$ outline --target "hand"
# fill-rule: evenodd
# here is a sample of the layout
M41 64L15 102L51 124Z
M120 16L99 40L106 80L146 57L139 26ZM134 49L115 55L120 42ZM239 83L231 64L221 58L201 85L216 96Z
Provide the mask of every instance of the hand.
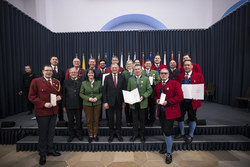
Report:
M66 112L66 107L63 107L63 112Z
M143 96L140 97L140 102L143 101L144 97L143 99Z
M192 100L196 100L198 99L193 99L192 97Z
M105 109L109 109L109 107L108 103L104 103L104 107Z
M18 94L21 95L24 93L21 91L20 90Z
M60 101L62 99L60 95L59 94L56 98L56 101Z
M44 106L46 108L50 108L54 106L50 103L45 103Z
M93 98L89 98L89 101L92 102L93 102Z
M160 101L160 99L157 99L156 102L158 105Z
M123 103L122 106L122 108L125 108L126 107L126 103Z
M167 105L167 101L164 101L163 106L166 106Z
M94 99L93 97L93 102L97 102L98 99L95 97Z

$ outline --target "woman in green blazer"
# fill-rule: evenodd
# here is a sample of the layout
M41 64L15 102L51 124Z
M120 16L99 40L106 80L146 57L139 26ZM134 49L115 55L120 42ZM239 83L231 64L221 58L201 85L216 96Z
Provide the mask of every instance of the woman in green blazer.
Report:
M94 70L93 69L89 69L87 72L86 79L87 80L83 81L80 89L80 96L83 100L83 108L85 113L88 130L89 139L87 140L90 142L92 142L92 140L98 141L99 139L97 135L99 126L98 124L102 105L101 106L102 100L101 102L102 94L102 88L101 81L95 80L96 75Z

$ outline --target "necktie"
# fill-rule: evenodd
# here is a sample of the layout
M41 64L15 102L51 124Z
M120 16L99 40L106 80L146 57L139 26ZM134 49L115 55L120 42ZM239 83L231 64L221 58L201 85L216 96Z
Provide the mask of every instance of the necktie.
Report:
M163 88L164 90L165 83L164 81L162 84L162 89L164 92Z
M116 74L114 74L114 81L115 89L117 87L116 78Z
M188 73L186 73L185 78L185 80L188 80Z
M52 86L51 81L52 80L48 79L48 82L50 86Z
M56 68L54 65L54 73L57 73Z
M137 77L137 88L139 88L139 79L141 78Z
M146 71L146 76L149 77L149 71Z

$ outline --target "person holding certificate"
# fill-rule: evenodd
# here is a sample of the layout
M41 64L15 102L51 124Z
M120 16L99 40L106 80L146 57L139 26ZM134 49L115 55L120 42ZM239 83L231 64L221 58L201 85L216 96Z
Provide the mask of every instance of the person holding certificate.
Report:
M128 60L126 63L126 70L122 73L125 79L125 80L127 86L129 78L133 77L134 74L133 69L133 62L132 60ZM132 120L132 113L130 109L129 110L129 105L126 105L125 109L125 113L127 125L129 127L133 125Z
M86 80L82 82L82 84L80 90L80 96L83 100L83 108L85 113L88 130L89 137L88 141L90 144L93 140L95 141L99 141L99 137L97 136L98 132L99 124L99 120L101 111L102 103L102 85L100 80L96 80L96 75L95 70L91 68L87 70L86 75Z
M156 100L157 106L157 114L160 120L161 126L165 140L166 144L166 151L163 151L167 153L165 162L169 165L172 161L172 138L171 134L173 130L173 126L174 122L175 119L181 116L180 108L179 104L183 99L183 93L180 85L177 81L171 80L169 78L169 71L165 68L163 68L160 72L160 74L161 82L157 83L155 88L154 95L154 99Z
M150 60L148 58L145 62L145 70L142 71L142 75L147 77L149 78L152 89L152 90L154 93L155 86L159 81L160 83L160 78L158 72L154 70L151 70L151 66L152 64ZM146 117L147 125L151 127L155 121L156 120L155 115L155 103L153 92L152 94L148 99L148 102L149 106L146 110Z
M196 116L196 112L199 107L201 107L201 101L196 99L185 99L180 103L181 113L181 117L177 119L180 130L180 134L176 135L175 137L176 139L183 138L184 138L186 143L189 144L193 141L194 133L196 126L197 117ZM193 67L191 60L185 60L184 63L184 73L180 73L177 77L177 81L181 84L204 84L204 91L205 93L205 88L204 79L203 75L201 73L197 73L192 71ZM185 136L184 125L184 117L186 113L188 114L189 126L189 134Z
M60 82L56 79L52 78L52 68L50 65L46 65L43 67L42 74L43 72L43 77L33 79L31 83L29 94L29 100L34 104L34 108L36 119L38 124L39 136L39 140L38 144L40 157L39 164L43 166L46 162L46 155L58 156L62 155L61 154L55 151L53 145L53 140L55 132L56 121L58 112L58 106L57 101L61 101L61 91Z
M145 138L144 134L146 119L146 110L148 106L148 97L152 94L152 90L149 79L145 76L141 75L142 71L142 67L139 65L135 65L134 68L134 72L135 76L131 77L128 81L127 90L130 91L131 91L137 88L139 92L140 98L140 102L130 105L130 109L132 110L133 122L133 135L130 140L132 142L134 142L139 136L140 134L140 138L141 142L145 142ZM139 124L140 126L140 133L139 130Z

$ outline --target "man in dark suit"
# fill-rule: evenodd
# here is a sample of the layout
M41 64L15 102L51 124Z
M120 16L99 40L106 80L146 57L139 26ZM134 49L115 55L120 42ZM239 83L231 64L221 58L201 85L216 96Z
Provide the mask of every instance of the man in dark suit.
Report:
M34 104L34 108L36 119L38 124L39 136L39 140L38 144L40 157L39 165L44 165L46 162L46 153L49 157L49 155L56 156L62 155L54 150L53 141L54 136L55 132L56 120L58 112L58 106L57 101L61 101L61 88L60 83L57 79L53 78L52 77L53 72L52 71L52 67L49 65L45 65L42 72L43 73L43 77L33 79L31 83L29 94L29 100ZM50 97L55 97L53 98Z
M186 143L189 144L193 141L194 133L196 127L196 123L197 119L196 114L198 108L201 107L201 101L196 99L184 99L180 104L181 113L181 117L176 119L178 122L178 123L180 130L180 134L176 135L175 137L176 139L184 137ZM191 60L185 60L184 63L184 69L185 73L180 73L177 77L177 81L181 84L204 84L204 91L205 93L205 88L204 79L203 75L201 73L197 73L192 71L193 66ZM184 125L184 117L186 113L188 113L189 127L189 134L185 136Z
M180 72L180 69L176 68L176 64L175 60L171 60L169 63L169 68L170 66L169 73L169 79L172 80L176 80L177 77Z
M114 114L116 114L116 134L118 138L119 141L123 141L123 139L121 135L121 130L122 112L122 108L125 108L125 105L123 97L122 90L126 90L126 85L125 80L122 74L118 74L119 66L118 64L111 64L111 74L105 77L103 91L103 99L104 107L105 109L109 109L108 113L109 119L109 124L110 136L108 140L110 142L112 142L115 134L114 123Z
M66 112L67 112L68 120L68 125L69 135L68 142L71 142L75 136L81 141L83 140L82 133L81 113L82 111L82 100L79 95L80 91L81 84L82 84L81 80L77 77L77 72L75 68L73 67L72 67L69 72L70 74L70 78L64 81L63 92L63 111ZM74 129L75 127L75 125L76 124L76 129ZM75 122L74 124L74 118L75 120L76 123Z
M52 56L50 59L51 66L53 70L53 74L52 77L55 78L60 81L61 87L63 86L64 78L65 80L65 75L63 70L58 68L58 66L59 60L57 56ZM58 117L59 121L64 121L63 112L62 105L61 101L59 102L58 103L59 108L58 111Z
M101 71L95 68L96 64L96 60L94 58L90 58L88 64L89 62L89 69L94 69L96 75L96 79L100 81L102 80L102 75ZM83 79L83 82L86 78L87 72L89 70L85 70L83 73L82 81Z

